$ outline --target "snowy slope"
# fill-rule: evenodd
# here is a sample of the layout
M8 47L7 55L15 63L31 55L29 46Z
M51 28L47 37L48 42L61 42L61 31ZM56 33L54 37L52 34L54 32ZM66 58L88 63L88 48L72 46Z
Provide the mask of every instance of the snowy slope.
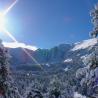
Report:
M11 42L3 42L3 45L8 48L24 48L29 50L33 50L33 51L37 50L37 47L35 46L27 45L23 43Z
M65 63L68 62L72 62L72 59L65 59L64 61Z
M83 42L77 43L75 45L71 50L71 51L75 51L81 49L85 49L91 46L93 46L97 44L97 39L95 37L94 39L84 40Z

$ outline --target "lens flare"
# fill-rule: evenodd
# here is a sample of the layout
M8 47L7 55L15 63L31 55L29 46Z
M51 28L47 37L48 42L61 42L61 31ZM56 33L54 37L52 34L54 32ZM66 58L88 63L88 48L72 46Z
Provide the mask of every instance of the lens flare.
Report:
M20 48L34 61L37 65L38 66L42 69L44 69L42 67L34 57L24 48ZM14 42L18 43L18 42L14 36L4 28L3 27L3 32L11 38Z
M3 14L6 15L15 5L18 1L19 0L14 0L14 2L5 10Z
M3 13L0 13L0 32L2 30L5 34L9 36L14 42L18 43L17 39L6 29L5 28L4 24L5 26L5 16L14 6L17 2L19 0L15 0ZM36 66L39 66L42 70L43 68L42 67L34 57L24 48L21 49L37 64Z
M9 32L4 28L3 27L3 32L10 37L13 41L18 43L18 42L14 36L11 36L13 35Z

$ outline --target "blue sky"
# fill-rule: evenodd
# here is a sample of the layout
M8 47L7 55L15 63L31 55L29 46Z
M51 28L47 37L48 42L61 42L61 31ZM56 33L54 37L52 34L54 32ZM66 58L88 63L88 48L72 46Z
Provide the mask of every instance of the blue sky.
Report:
M62 43L72 43L84 40L89 38L89 32L92 31L93 26L91 23L91 18L89 15L89 13L90 11L97 2L97 0L19 0L18 2L6 16L7 24L6 22L6 27L16 39L20 42L26 43L27 44L34 45L40 48L50 48L56 45L58 45ZM13 0L0 0L0 8L1 10L13 2ZM1 32L0 34L1 38L5 41L11 41L11 39L3 33Z

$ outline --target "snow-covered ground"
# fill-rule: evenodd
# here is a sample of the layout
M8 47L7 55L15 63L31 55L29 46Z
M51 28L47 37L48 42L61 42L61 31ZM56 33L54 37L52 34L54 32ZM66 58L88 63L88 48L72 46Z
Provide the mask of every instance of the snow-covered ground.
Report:
M83 56L81 56L81 59L85 59L88 55L87 54Z
M83 96L77 92L74 93L74 98L86 98L86 96Z
M72 59L68 58L70 59L66 59L65 58L64 63L71 62L72 62Z
M66 72L70 69L67 68L65 68L64 71Z
M48 63L45 65L48 67L52 66Z

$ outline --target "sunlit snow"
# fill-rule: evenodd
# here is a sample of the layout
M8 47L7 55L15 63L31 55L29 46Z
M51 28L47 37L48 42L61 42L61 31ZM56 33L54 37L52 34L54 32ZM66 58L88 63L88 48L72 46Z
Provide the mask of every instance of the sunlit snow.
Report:
M71 59L67 59L63 61L66 63L67 62L71 62L73 60Z
M36 49L37 51L37 47L35 46L27 45L23 43L9 42L11 43L5 42L3 42L3 45L8 48L23 48L35 51Z
M86 98L86 96L83 96L77 92L74 93L74 98Z
M95 37L94 39L84 40L83 42L77 43L75 45L73 49L70 50L72 51L76 51L76 50L88 48L90 46L96 45L97 43L97 39Z

